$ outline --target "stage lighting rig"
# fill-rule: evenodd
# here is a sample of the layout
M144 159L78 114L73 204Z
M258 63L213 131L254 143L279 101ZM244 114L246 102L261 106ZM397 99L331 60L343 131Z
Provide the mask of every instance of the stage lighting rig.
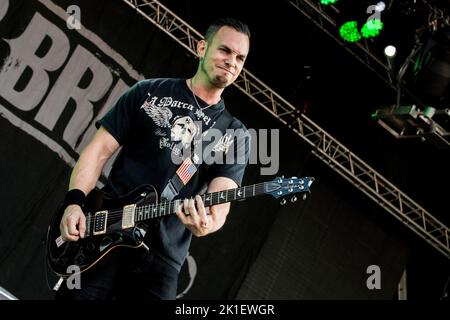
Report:
M450 109L436 109L432 107L428 107L421 109L414 105L395 106L388 108L383 108L376 111L371 117L391 134L398 139L410 139L414 138L429 142L433 144L439 149L450 149Z

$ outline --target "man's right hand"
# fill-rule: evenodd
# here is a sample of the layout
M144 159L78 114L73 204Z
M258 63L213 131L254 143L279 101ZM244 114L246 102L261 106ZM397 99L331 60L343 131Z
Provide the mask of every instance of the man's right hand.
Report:
M86 222L85 216L80 206L78 205L70 205L66 208L61 221L60 226L60 230L63 240L68 241L76 241L85 236Z

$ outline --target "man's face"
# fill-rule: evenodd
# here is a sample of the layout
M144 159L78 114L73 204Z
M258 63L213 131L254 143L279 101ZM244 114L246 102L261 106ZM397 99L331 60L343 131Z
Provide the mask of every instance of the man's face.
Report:
M200 55L204 54L204 57L201 61L200 68L211 84L219 88L224 88L234 82L240 73L244 65L244 63L249 51L249 39L247 35L237 31L231 27L225 26L219 29L210 41L206 43L202 50L200 51Z

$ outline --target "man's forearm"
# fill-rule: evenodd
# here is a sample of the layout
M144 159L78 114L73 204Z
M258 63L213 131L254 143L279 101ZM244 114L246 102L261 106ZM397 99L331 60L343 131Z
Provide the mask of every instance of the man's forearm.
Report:
M100 175L106 160L99 159L99 155L92 149L86 148L82 153L73 170L70 179L69 189L78 189L82 190L87 195L95 186Z
M230 205L229 203L223 203L225 204L215 205L209 208L210 214L211 214L212 224L209 233L212 233L220 229L225 223L228 213L229 213Z
M95 186L104 166L107 161L119 147L119 144L102 126L97 132L93 139L83 151L80 156L72 172L69 185L69 190L74 189L79 189L87 195Z
M212 223L211 228L209 232L211 233L216 231L220 229L224 225L231 206L230 203L222 203L224 204L215 205L209 208L211 216ZM216 192L234 188L238 185L232 180L228 178L223 177L219 177L214 179L209 185L207 192Z

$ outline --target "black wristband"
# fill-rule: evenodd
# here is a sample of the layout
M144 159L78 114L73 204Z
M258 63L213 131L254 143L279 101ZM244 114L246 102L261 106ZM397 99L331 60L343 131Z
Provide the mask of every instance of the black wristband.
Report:
M66 207L73 204L79 205L81 207L83 207L85 203L86 196L83 191L82 191L78 189L73 189L69 191L68 191L65 197L64 204L64 208L68 208Z

